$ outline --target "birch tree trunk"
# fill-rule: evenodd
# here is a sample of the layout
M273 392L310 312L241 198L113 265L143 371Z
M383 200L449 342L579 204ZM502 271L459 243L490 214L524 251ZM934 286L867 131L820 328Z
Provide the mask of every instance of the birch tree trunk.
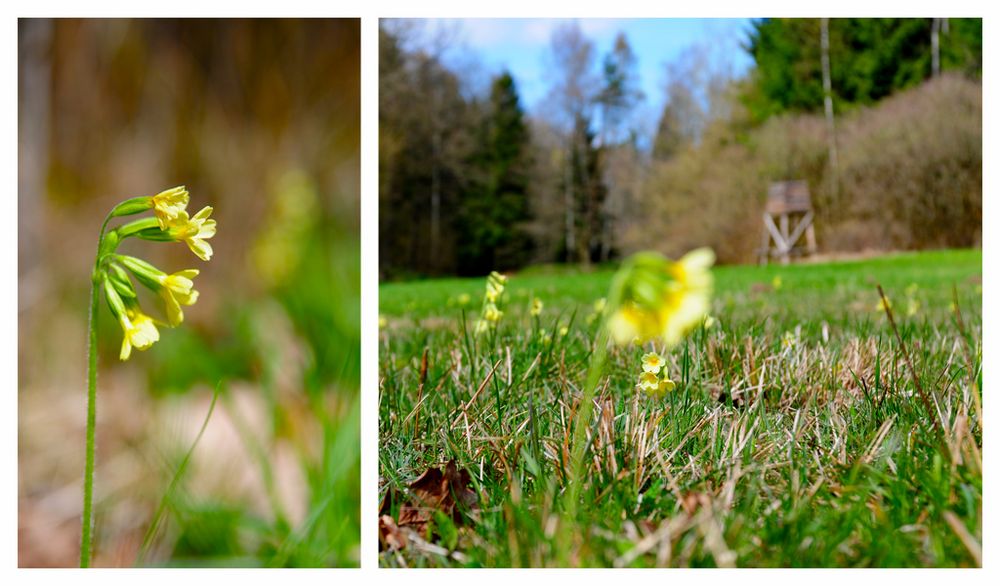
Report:
M821 59L824 95L824 108L827 128L828 154L830 169L830 190L831 196L835 203L839 205L839 170L835 123L833 108L832 85L830 68L829 47L829 18L820 18L821 30Z

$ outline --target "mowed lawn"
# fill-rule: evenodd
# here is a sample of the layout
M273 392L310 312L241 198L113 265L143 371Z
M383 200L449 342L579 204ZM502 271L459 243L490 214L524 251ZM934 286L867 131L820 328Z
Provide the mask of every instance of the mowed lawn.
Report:
M582 272L543 267L510 274L498 329L477 336L472 331L482 303L485 277L384 284L380 289L380 496L393 493L386 513L400 521L407 545L381 553L383 566L968 566L981 565L982 516L981 429L981 250L895 254L861 261L716 268L711 327L701 328L664 356L676 388L664 397L651 397L636 389L641 356L656 345L613 348L588 426L587 471L572 532L561 514L574 418L600 321L593 304L606 294L614 268ZM468 472L476 504L430 515L427 524L405 524L398 509L412 497L406 487L427 470L451 460ZM902 346L880 306L877 283L889 298ZM535 297L544 304L539 317L528 312Z

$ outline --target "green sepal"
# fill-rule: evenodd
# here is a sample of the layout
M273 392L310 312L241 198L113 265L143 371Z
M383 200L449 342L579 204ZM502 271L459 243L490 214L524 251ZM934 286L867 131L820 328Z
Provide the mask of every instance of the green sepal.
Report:
M117 217L138 214L153 208L153 201L151 197L147 196L143 196L126 200L117 205L111 212L111 217Z
M146 228L140 231L135 232L131 235L146 240L160 242L174 242L177 240L167 231L162 230L158 227L154 227L150 228Z
M116 249L121 239L116 230L111 230L104 235L99 246L99 256L102 258L111 253Z
M108 279L113 287L122 297L129 298L136 298L137 294L131 281L124 269L116 264L109 265L110 270L107 274Z
M126 310L125 305L121 297L105 273L104 283L105 295L108 305L115 317L120 321L122 317L126 315Z
M158 278L167 275L165 273L146 261L135 257L124 255L119 255L116 259L132 272L141 283L154 291L159 291L162 287Z
M130 236L140 236L141 233L154 229L158 232L166 234L159 226L157 219L154 217L147 217L130 222L116 228L112 233L116 233L121 240Z

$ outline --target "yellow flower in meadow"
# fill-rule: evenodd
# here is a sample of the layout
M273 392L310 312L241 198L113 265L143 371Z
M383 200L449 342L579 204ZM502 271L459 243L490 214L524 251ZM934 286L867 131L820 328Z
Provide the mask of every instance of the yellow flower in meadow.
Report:
M880 298L880 299L875 308L875 312L884 312L888 309L891 309L891 302L886 298Z
M602 297L595 301L593 305L593 310L595 314L602 314L606 307L607 302L606 298Z
M483 313L483 318L488 322L495 323L499 322L502 317L503 312L498 309L494 303L488 303L485 307Z
M170 221L165 229L174 240L186 242L192 252L204 261L208 261L213 253L212 247L206 240L212 238L216 232L216 221L208 218L213 211L213 207L205 207L194 216L189 218L187 212L181 210L175 219Z
M565 337L568 333L569 331L567 326L561 326L558 332L559 336L561 337Z
M166 229L170 223L178 219L179 215L186 210L189 200L189 194L184 186L179 186L160 192L159 194L152 196L153 211L161 229Z
M504 275L496 271L491 271L491 272L488 278L493 281L494 281L500 285L506 285L508 278Z
M782 279L780 275L776 275L772 280L772 289L777 290L781 289L782 285Z
M918 285L916 283L912 283L908 285L905 291L908 297L913 297L919 289Z
M644 341L660 337L668 347L675 346L688 331L702 323L709 308L713 281L710 268L716 258L710 248L702 248L690 252L674 263L654 253L641 253L633 257L633 261L622 277L622 302L608 322L610 332L616 344L623 345L636 339Z
M717 322L714 317L710 315L706 315L703 323L703 327L707 330L713 328Z
M457 302L460 306L464 306L470 303L472 297L467 293L463 293L457 296Z
M660 370L664 365L665 361L662 356L655 352L650 352L642 356L642 368L644 372L658 374Z
M491 283L487 283L487 287L485 296L488 303L496 303L500 295L503 291L503 287L497 287Z
M797 334L790 332L785 332L782 338L782 345L787 348L791 348L797 344L798 340Z
M198 269L189 269L169 275L159 275L157 279L161 286L159 293L164 302L169 323L174 326L179 325L183 320L183 314L180 305L191 306L198 300L198 292L193 289L193 278L199 274Z
M655 393L659 390L660 381L657 375L651 372L643 372L640 376L637 386L649 394Z
M387 327L388 323L387 318L383 315L380 314L378 318L378 325L379 329L383 329Z
M658 393L661 397L665 395L669 392L675 389L676 385L673 380L670 380L665 373L663 378L660 382L657 389Z
M539 316L541 313L544 305L542 301L538 298L534 298L532 302L530 310L530 314L535 317Z
M475 323L474 329L474 333L478 335L486 332L490 327L490 323L482 319L478 319Z
M908 301L907 309L906 313L908 317L912 317L918 313L920 308L920 303L917 299L911 298Z
M159 333L152 318L144 314L136 307L130 307L126 312L119 314L119 321L124 333L120 355L120 360L124 361L129 359L133 347L140 350L144 350L159 340Z

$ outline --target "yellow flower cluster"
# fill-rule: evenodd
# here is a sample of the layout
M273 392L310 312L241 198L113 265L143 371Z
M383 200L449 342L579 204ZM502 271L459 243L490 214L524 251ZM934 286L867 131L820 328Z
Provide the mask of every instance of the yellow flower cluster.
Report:
M906 313L907 317L911 317L917 314L920 308L920 301L915 297L918 291L918 287L915 283L911 283L906 289L907 301L907 308Z
M637 387L641 390L645 391L648 395L662 397L674 389L676 385L669 377L665 368L666 363L663 357L654 351L643 355L641 362L642 372L639 377ZM661 368L663 371L662 379L660 375Z
M612 288L619 300L607 323L612 339L619 345L656 339L661 339L668 348L675 346L690 330L703 324L709 308L713 282L710 269L716 257L709 248L702 248L690 252L676 262L654 253L640 253L630 258L616 276Z
M495 327L503 317L503 313L498 306L504 293L507 281L507 277L493 270L487 278L486 288L481 316L477 321L474 328L475 333L479 334L487 331Z
M217 222L208 218L213 208L207 206L192 218L186 212L190 196L183 186L166 190L156 195L129 199L115 207L109 217L127 216L152 209L153 217L140 219L123 225L103 236L95 278L103 283L106 300L123 330L123 339L120 355L120 360L128 360L133 348L144 350L160 339L157 325L178 326L184 318L181 306L191 306L199 299L193 280L200 272L195 268L168 274L140 258L117 254L114 249L125 238L132 236L148 240L166 242L185 242L193 252L203 260L210 260L213 248L205 241L215 235ZM159 322L142 311L131 278L134 277L162 300L167 319L166 323Z
M600 319L603 315L606 308L607 302L606 298L599 298L593 305L593 311L587 316L586 320L587 326L592 325L594 321Z

